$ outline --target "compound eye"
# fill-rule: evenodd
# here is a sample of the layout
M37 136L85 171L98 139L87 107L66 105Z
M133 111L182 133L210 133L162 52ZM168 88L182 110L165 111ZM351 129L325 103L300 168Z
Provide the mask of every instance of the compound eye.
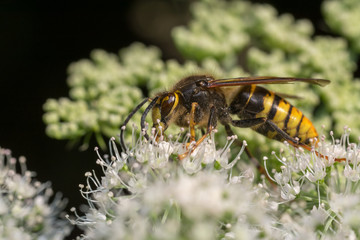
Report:
M164 117L168 116L172 111L176 105L174 105L176 101L176 97L175 94L171 93L170 93L165 97L164 97L161 103L161 116Z

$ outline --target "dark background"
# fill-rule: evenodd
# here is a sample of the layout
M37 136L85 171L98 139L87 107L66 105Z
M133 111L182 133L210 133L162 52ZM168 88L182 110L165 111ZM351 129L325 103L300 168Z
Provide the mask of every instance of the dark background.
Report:
M45 126L42 121L42 106L47 98L59 98L68 95L68 88L66 84L66 69L69 64L82 58L88 58L91 50L98 48L115 53L120 49L136 41L158 46L163 50L163 59L176 58L181 59L171 41L170 30L173 26L186 24L190 17L188 10L189 0L119 0L116 4L105 1L91 2L55 2L0 0L0 147L11 149L15 157L22 155L27 157L28 169L37 172L37 179L43 182L51 180L54 191L61 191L69 200L69 204L66 210L73 206L78 207L80 203L85 203L78 192L78 183L84 183L84 172L98 168L95 163L97 157L92 150L96 143L92 141L89 150L81 152L76 149L68 149L65 141L59 141L48 138L45 134ZM291 13L297 18L308 18L313 22L317 34L323 34L327 29L321 18L320 7L321 1L305 1L301 0L283 1L255 1L270 3L281 13ZM73 238L80 232L77 230L69 239Z

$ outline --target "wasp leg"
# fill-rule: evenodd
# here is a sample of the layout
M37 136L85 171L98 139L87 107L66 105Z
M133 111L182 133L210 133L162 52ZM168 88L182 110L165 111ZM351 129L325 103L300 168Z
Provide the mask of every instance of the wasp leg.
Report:
M309 151L312 151L312 148L309 146L305 144L301 143L297 140L288 135L286 132L279 128L276 124L271 121L267 121L268 124L282 137L290 144L296 148L301 147ZM324 158L328 161L328 157L323 155L320 153L316 151L315 150L315 154L319 157ZM340 162L347 160L344 158L335 158L335 161Z
M190 140L188 144L189 146L191 142L195 141L195 124L196 126L195 119L195 113L197 106L198 108L198 103L194 102L192 104L190 115Z
M252 127L257 125L262 124L267 121L267 119L262 117L260 118L243 119L241 120L232 120L231 123L234 126L242 128L247 128Z
M120 141L121 151L126 153L127 149L124 138L124 134L125 128L127 124L136 112L147 102L148 102L149 98L145 98L141 103L136 106L133 110L127 117L122 125L120 132Z
M280 129L274 122L267 120L269 121L266 121L273 129L274 130L283 138L288 142L295 147L304 146L306 146L305 149L310 151L311 149L310 147L304 144L300 143L299 142L299 141L294 138L293 138L287 134L284 130Z
M262 117L260 118L256 118L237 120L231 120L231 124L236 127L245 128L247 128L252 127L257 125L262 124L268 119ZM259 162L251 153L247 147L245 147L245 149L246 153L250 159L260 171L261 166ZM225 126L226 131L229 136L234 135L234 133L230 127L229 124L224 124ZM242 147L242 143L241 142L237 140L238 144ZM260 172L262 173L264 169L263 168Z
M215 108L213 105L210 110L210 114L208 122L207 130L205 134L194 144L191 150L187 150L185 153L178 155L179 160L180 160L184 159L187 155L192 153L205 139L211 132L215 127L216 122L215 119L216 118L215 113ZM190 119L190 124L192 120L193 119ZM194 133L194 137L195 139L195 135Z

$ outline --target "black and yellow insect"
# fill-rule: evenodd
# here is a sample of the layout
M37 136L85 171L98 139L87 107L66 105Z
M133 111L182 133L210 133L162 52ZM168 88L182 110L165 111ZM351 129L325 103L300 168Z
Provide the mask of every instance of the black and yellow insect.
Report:
M323 79L289 78L285 77L244 77L225 79L215 79L211 76L207 75L193 75L180 80L171 90L157 94L154 98L144 100L132 111L123 124L125 126L133 115L147 102L150 101L141 118L141 128L144 129L145 125L145 118L151 109L152 113L153 126L159 135L164 133L170 124L175 124L182 127L190 127L190 141L195 141L195 126L207 129L206 133L194 144L195 149L217 125L217 123L224 125L228 135L233 135L231 127L246 128L250 128L263 135L269 138L281 141L286 141L296 147L302 147L311 151L310 143L311 139L317 138L318 134L312 122L299 110L284 99L288 95L275 93L257 85L260 84L280 84L302 82L323 86L327 85L331 81ZM121 135L121 144L123 149L125 149L125 144L123 139L124 129L122 126ZM180 159L186 156L188 152L180 156Z

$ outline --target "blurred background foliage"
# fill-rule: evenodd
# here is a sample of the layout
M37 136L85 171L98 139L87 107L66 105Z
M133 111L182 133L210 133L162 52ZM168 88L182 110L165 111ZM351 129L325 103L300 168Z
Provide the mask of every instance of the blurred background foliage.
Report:
M340 1L323 1L322 8L328 34L324 35L314 34L314 26L309 20L303 19L297 20L290 14L279 14L272 5L241 1L201 0L190 4L190 20L187 24L171 28L172 40L181 56L178 60L174 59L164 60L158 47L135 43L115 54L100 50L93 50L89 59L84 59L73 63L69 66L67 83L70 89L68 97L47 100L44 106L45 113L43 119L47 125L46 132L48 136L58 139L67 139L73 142L82 142L82 148L86 150L90 138L94 134L99 145L104 148L106 139L119 134L120 125L135 105L145 97L151 97L158 92L170 89L172 85L187 75L201 73L208 73L220 78L254 75L283 76L310 78L323 78L331 80L331 84L324 88L303 84L273 85L267 87L277 92L296 95L302 99L289 100L311 119L320 132L320 125L326 126L323 133L333 130L340 134L345 124L354 130L352 136L360 136L360 122L357 115L360 110L360 81L354 77L359 50L356 39L360 34L354 23L360 20L360 3L354 0ZM247 129L236 129L239 139L245 139L254 151L265 153L279 144L255 133ZM140 113L131 120L139 126Z

